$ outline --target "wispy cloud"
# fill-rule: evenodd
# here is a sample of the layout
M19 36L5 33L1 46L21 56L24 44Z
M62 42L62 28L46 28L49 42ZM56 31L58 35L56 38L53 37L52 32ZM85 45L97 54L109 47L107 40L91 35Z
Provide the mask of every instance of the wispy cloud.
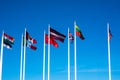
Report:
M108 72L108 69L98 69L94 68L92 69L81 69L83 70L78 69L77 71L78 73L81 72L89 72L87 73L91 72L90 73L103 72ZM120 69L112 69L114 70L110 70L113 72L120 72ZM66 73L67 71L67 69L65 69L59 72L63 73ZM71 69L71 72L74 72L74 69Z

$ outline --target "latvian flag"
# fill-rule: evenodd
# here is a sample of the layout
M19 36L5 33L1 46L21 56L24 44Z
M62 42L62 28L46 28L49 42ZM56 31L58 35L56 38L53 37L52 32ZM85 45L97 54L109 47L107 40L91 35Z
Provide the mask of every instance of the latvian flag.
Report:
M66 36L51 28L50 29L50 37L55 40L60 40L58 41L64 42L64 40L66 37Z
M32 44L34 44L38 43L37 42L34 38L33 39L27 31L26 32L26 46L33 50L36 50L38 48ZM24 42L23 41L23 43L24 43Z
M76 35L80 37L81 40L84 40L85 39L81 31L77 25L75 26L76 30Z
M58 43L52 38L49 37L48 34L45 34L45 43L48 44L48 39L50 38L50 45L51 43L54 47L58 48Z
M5 33L4 32L3 39L3 46L9 49L13 48L12 47L12 44L14 44L14 38L10 36Z

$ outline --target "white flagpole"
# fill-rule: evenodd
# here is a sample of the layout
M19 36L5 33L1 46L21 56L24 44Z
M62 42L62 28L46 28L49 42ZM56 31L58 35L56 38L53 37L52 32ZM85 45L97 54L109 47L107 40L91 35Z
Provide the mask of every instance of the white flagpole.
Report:
M25 31L24 40L24 58L23 71L23 80L25 80L25 68L26 56L26 29L25 27Z
M0 63L0 80L2 80L2 70L3 58L3 42L4 30L2 34L1 46L1 50Z
M110 43L109 30L109 23L107 23L107 28L108 40L108 62L109 74L109 80L111 80L111 62L110 59L111 61L110 56Z
M48 37L49 35L48 42L48 80L50 80L50 25L48 25Z
M70 45L69 32L69 27L68 29L68 80L70 80Z
M23 35L22 33L21 42L21 54L20 67L20 80L22 80L22 79L23 74L22 76L23 65L22 67L23 63L22 60L23 62L23 57L22 59L23 55Z
M43 56L43 80L45 80L45 30L44 32L44 43Z
M75 76L75 80L77 80L77 62L76 59L77 61L76 56L76 27L75 29L76 25L76 22L74 22L74 69L75 67L74 72Z

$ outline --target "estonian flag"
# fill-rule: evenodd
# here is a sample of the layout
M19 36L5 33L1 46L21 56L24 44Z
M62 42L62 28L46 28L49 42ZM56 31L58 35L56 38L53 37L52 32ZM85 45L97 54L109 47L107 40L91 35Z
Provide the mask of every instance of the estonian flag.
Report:
M4 47L9 48L7 49L11 49L12 48L12 44L14 44L14 38L10 36L5 33L4 32L3 39L3 43Z

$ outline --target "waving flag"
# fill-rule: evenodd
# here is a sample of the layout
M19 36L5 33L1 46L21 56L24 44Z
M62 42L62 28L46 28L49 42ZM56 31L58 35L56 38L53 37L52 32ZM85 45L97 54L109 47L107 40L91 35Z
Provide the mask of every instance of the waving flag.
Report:
M112 34L110 28L109 29L109 39L113 38L112 37Z
M4 34L4 38L10 40L8 41L14 42L14 38L10 36L5 33Z
M77 25L75 26L76 30L76 35L80 37L81 40L84 40L85 39L81 31Z
M30 41L32 44L36 44L38 42L36 40L31 37L27 31L26 32L26 40Z
M36 50L37 48L37 47L32 45L31 43L27 43L27 47L31 48L32 50Z
M69 38L72 43L74 40L74 38L71 32L69 32Z
M45 36L45 43L48 44L48 39L50 38L50 45L51 43L54 47L58 48L58 44L52 37L51 39L46 33Z
M66 37L66 36L51 28L50 29L50 37L55 40L60 40L58 41L64 42L64 41Z
M27 31L26 32L26 46L33 50L36 50L38 48L32 44L34 44L38 43L37 42L34 38L33 39ZM25 42L24 36L23 39L23 46Z
M10 36L5 33L4 32L3 39L3 43L4 47L9 48L7 49L11 49L12 48L12 44L14 44L14 38Z

